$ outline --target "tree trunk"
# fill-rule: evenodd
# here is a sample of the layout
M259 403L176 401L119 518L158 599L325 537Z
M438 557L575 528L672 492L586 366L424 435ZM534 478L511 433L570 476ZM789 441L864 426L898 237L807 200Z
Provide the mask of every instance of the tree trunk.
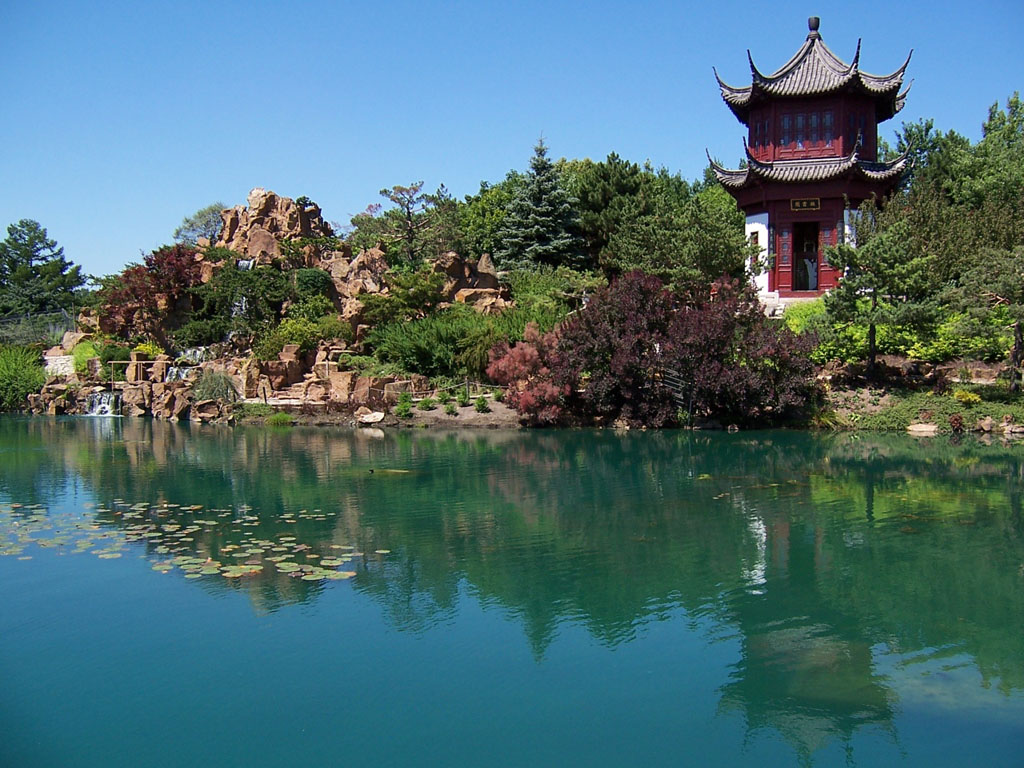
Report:
M1024 332L1020 318L1014 322L1014 343L1011 351L1010 362L1010 391L1015 393L1020 391L1020 367L1024 359Z
M874 379L876 372L876 359L877 355L876 340L876 327L874 323L870 323L868 327L868 353L866 375L868 379Z
M872 320L868 327L868 355L866 375L868 379L874 379L876 372L876 358L877 354L876 341L876 325ZM873 318L877 309L877 295L873 293L871 300L871 314Z

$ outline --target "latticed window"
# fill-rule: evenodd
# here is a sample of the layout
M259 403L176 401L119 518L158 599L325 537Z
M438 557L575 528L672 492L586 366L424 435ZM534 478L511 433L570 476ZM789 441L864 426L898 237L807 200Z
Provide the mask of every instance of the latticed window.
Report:
M782 115L781 136L781 146L786 147L790 144L791 132L791 115Z
M818 129L819 125L819 118L818 113L811 113L809 116L809 125L810 141L812 146L817 145L819 138L819 133Z
M799 113L796 117L796 142L797 148L803 148L805 140L805 116Z
M823 115L823 124L824 140L827 147L833 147L833 115L832 111L825 111Z

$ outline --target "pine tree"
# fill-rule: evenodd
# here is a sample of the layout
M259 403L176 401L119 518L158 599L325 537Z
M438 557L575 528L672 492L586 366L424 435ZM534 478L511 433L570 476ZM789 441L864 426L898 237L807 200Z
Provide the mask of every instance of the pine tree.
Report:
M0 315L35 313L72 308L74 301L74 292L86 282L80 267L65 260L63 248L47 236L47 230L31 219L24 219L8 227L8 237L0 243Z
M547 157L547 149L542 138L535 147L528 174L508 205L500 236L502 248L494 255L502 269L528 269L543 265L555 267L566 266L579 269L585 267L584 244L578 233L576 202L562 187L559 171Z

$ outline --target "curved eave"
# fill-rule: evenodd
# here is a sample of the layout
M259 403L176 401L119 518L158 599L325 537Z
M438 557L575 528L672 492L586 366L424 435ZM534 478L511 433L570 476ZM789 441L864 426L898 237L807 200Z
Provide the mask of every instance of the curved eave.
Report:
M853 91L872 98L875 102L879 122L888 120L902 109L907 91L900 93L904 75L913 53L909 54L902 66L889 75L875 75L859 70L861 43L859 39L852 63L848 64L833 53L825 44L817 32L812 32L794 56L774 73L767 75L760 72L753 60L751 53L747 51L752 80L749 87L740 88L724 83L715 70L715 75L724 100L742 124L748 124L749 110L756 104L769 99L803 98L824 96L844 91Z
M749 103L752 90L750 86L740 88L732 86L724 82L718 74L716 69L713 66L713 71L720 90L722 98L730 108L741 123L746 124L749 111Z
M710 159L712 169L719 181L728 189L737 191L765 183L800 184L826 182L845 178L858 179L875 183L897 182L905 171L909 161L909 155L905 153L891 162L871 162L861 160L858 156L859 146L849 156L808 160L779 161L768 163L758 161L746 150L748 165L745 169L725 169Z

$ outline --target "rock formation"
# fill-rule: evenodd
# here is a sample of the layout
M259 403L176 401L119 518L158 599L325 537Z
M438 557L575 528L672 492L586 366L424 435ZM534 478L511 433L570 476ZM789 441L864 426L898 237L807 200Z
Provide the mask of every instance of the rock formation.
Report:
M221 213L223 224L216 246L230 249L259 264L266 264L282 254L280 244L282 240L297 238L330 237L334 234L330 225L323 219L320 208L314 203L298 204L292 199L280 196L262 188L254 188L248 195L248 206L236 206Z

